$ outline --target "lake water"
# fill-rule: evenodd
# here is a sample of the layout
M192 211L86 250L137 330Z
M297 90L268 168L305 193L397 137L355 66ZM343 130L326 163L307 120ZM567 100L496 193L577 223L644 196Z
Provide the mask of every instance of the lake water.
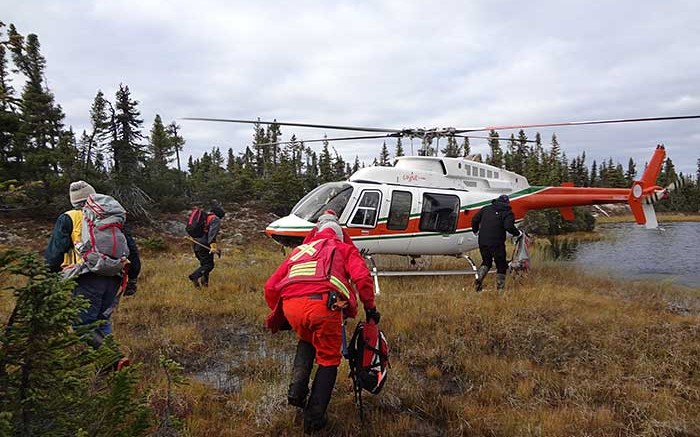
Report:
M675 283L693 287L700 287L700 222L678 222L662 224L660 230L650 230L632 223L609 224L598 225L597 229L605 236L601 241L580 243L573 257L572 262L588 270L604 270L621 277L632 279L649 279L670 280Z

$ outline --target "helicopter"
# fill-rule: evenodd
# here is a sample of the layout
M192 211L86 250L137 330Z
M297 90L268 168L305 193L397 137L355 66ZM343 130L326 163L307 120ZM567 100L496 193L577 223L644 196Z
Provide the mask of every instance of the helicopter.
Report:
M206 118L186 118L190 120L246 123L361 131L376 133L371 135L310 140L303 142L357 140L399 137L421 138L424 143L418 155L397 157L393 167L375 166L360 169L345 181L324 183L306 194L293 208L290 214L269 224L264 232L282 246L297 247L327 209L335 211L341 225L370 264L373 276L387 275L474 274L477 268L467 252L478 248L478 240L471 228L471 220L480 209L502 194L507 194L517 223L521 222L529 210L557 208L565 220L574 220L573 206L628 203L637 223L653 229L658 226L653 204L674 189L675 185L665 188L655 185L666 155L664 145L657 146L642 176L628 188L573 187L573 183L564 183L560 186L531 186L525 176L472 159L430 156L432 139L446 137L489 138L477 136L471 132L542 127L621 123L691 119L698 119L700 115L616 119L506 126L492 126L462 129L451 128L433 129L388 129L380 128ZM446 271L379 272L372 256L381 254L402 255L415 259L426 255L445 255L465 258L471 265L469 270Z

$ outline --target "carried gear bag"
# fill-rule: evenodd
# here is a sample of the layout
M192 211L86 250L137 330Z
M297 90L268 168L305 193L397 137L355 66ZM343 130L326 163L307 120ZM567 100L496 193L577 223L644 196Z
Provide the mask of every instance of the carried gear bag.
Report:
M124 226L126 219L126 210L111 196L99 194L94 194L89 196L82 210L80 241L75 242L75 250L78 256L78 262L64 269L64 277L68 278L89 272L104 276L115 276L122 275L128 262L129 251L124 230Z
M194 238L199 238L205 235L205 229L207 222L207 216L206 212L199 208L195 207L190 214L186 228L187 234Z
M356 393L364 389L373 394L378 394L386 382L389 365L389 349L385 335L371 318L368 322L359 322L348 346L348 357L350 368L350 377L354 380Z

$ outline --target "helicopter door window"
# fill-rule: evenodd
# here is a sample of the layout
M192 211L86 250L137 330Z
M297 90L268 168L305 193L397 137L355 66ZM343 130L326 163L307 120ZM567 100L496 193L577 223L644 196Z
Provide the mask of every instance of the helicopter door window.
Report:
M481 177L485 177L485 169L481 168L479 170L479 176Z
M488 170L487 173L487 178L489 178L489 179L493 178L493 174L492 170Z
M387 221L387 229L392 230L405 230L408 225L412 202L412 195L410 192L402 191L393 191L389 213Z
M361 227L374 228L376 225L381 195L379 191L363 191L362 195L351 220L349 226L354 227Z
M467 165L465 165L465 167L466 175L469 176L471 175L471 167Z
M419 227L421 231L451 233L455 231L460 205L459 197L453 195L449 195L430 193L423 194L423 205Z

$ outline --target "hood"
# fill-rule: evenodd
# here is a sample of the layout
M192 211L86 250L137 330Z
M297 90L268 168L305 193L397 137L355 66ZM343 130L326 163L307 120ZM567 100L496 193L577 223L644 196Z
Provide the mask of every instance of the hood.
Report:
M494 199L493 201L492 199L492 204L497 211L506 211L511 210L511 206L509 202L505 202L499 199Z
M334 239L338 240L338 237L335 231L331 228L326 228L316 233L309 241L313 241L323 239Z

